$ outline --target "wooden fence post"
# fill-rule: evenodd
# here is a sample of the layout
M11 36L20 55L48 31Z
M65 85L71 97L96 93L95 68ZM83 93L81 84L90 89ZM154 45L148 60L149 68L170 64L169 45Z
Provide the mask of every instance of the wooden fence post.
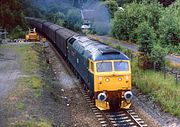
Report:
M177 72L175 76L176 80L176 84L178 84L178 74Z
M166 79L166 69L164 65L164 79Z

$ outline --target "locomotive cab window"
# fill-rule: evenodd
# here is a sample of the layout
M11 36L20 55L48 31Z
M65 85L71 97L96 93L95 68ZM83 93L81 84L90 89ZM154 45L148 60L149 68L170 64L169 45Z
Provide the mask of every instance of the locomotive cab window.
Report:
M128 71L129 70L129 66L128 62L118 61L119 62L114 62L114 71Z
M112 72L112 62L100 62L96 63L96 71L99 72Z

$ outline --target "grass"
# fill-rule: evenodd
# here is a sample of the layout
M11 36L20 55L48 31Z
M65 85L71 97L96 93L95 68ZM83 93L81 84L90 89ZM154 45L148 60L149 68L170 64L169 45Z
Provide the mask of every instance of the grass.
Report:
M44 95L43 90L50 89L51 85L51 84L55 82L54 79L53 75L51 75L51 70L49 66L46 62L45 56L41 53L43 49L41 45L35 44L22 44L20 45L0 45L0 50L6 48L15 51L15 54L17 54L17 61L19 65L22 76L16 81L17 85L16 89L11 92L11 96L7 99L11 99L6 104L7 109L15 116L10 116L9 123L10 127L17 127L21 126L30 127L53 127L52 122L47 120L46 116L42 115L42 116L37 113L37 117L35 118L29 114L28 109L33 109L33 105L36 104L35 107L38 106L39 102L42 100ZM14 113L18 112L18 116ZM62 123L62 127L65 125L63 124Z
M26 105L23 103L21 102L17 104L16 107L20 110L25 110L26 109Z
M22 58L18 61L20 61L20 65L23 72L25 72L29 74L36 74L39 69L38 58L38 53L30 48L35 44L32 44L28 45L21 45L16 48L16 50L21 57Z
M132 74L133 84L143 92L143 93L148 95L156 101L162 108L165 112L168 112L175 116L179 117L180 119L180 81L177 85L176 83L175 76L169 74L165 80L164 77L163 73L154 71L152 70L141 70L138 66L137 64L138 62L136 58L133 58L133 61L131 61L132 67ZM123 52L130 57L132 56L132 52L129 50L119 45L114 45L112 46L112 44L111 42L107 42L107 44L115 48ZM137 57L137 54L133 54L136 55ZM169 64L166 65L170 66ZM177 67L177 66L178 65L174 66Z
M163 73L150 70L142 70L137 66L137 62L136 60L132 62L132 71L133 83L145 94L147 94L151 96L155 101L159 103L164 111L167 112L171 113L171 114L179 117L180 119L180 83L178 84L176 84L174 77L175 76L169 75L165 80Z
M33 75L29 77L26 77L20 80L22 81L19 81L27 86L32 88L33 89L37 89L42 88L43 83L41 79L42 78L37 77L39 76Z
M41 119L43 120L35 121L36 120L28 121L19 121L15 123L13 123L13 127L18 127L20 126L23 127L21 126L26 127L52 127L52 123L49 121L45 119Z

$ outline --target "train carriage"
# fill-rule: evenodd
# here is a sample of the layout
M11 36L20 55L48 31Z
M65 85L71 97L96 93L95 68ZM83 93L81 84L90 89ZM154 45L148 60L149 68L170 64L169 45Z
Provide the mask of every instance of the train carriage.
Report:
M37 19L38 18L26 17L26 20L30 23L28 24L32 24L30 25L37 29L38 32L42 32L42 24L48 21Z
M49 39L54 43L56 43L56 31L60 29L62 29L64 28L58 25L54 24L52 25L50 25L49 28Z
M101 110L116 109L122 108L127 109L130 107L133 95L131 91L131 73L130 60L126 55L119 51L109 46L93 40L89 39L85 36L82 36L70 30L56 25L49 22L38 22L42 25L42 33L52 41L53 41L64 57L72 66L80 76L84 82L84 85L90 92L91 97L95 99L95 103L97 107ZM29 18L29 22L31 25L35 25L37 21L33 18ZM41 28L41 27L35 27L41 29Z
M44 22L42 25L42 31L45 36L49 39L50 39L50 34L51 30L50 32L50 26L54 24L50 22Z
M67 55L67 40L71 37L75 35L76 35L78 34L68 29L64 28L62 29L60 29L55 32L56 34L56 40L55 38L56 42L55 40L57 46L63 55L64 56L66 57Z

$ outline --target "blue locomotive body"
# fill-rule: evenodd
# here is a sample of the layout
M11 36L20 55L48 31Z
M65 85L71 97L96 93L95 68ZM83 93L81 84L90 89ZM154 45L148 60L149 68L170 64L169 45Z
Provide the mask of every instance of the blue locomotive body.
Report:
M131 90L131 71L129 58L126 55L119 51L102 43L90 39L85 36L80 35L70 30L52 23L33 18L26 17L27 21L34 27L35 27L42 33L52 42L56 45L58 49L62 54L63 56L77 73L80 77L91 94L95 99L96 106L102 110L106 110L112 107L119 108L129 108L131 104L132 95Z

